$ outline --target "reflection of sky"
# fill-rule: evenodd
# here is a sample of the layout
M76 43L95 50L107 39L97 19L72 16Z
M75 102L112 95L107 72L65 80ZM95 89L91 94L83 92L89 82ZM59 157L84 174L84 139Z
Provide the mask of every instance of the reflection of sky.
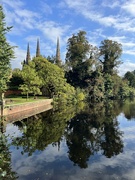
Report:
M13 145L10 150L12 153L12 166L14 171L16 171L19 177L19 180L64 180L109 180L117 179L126 180L135 180L135 168L134 170L135 164L135 121L127 121L124 114L119 114L118 118L120 130L124 132L122 139L123 139L124 143L124 148L123 152L118 155L111 158L107 158L104 156L102 156L102 152L100 151L89 159L88 164L88 168L84 169L81 169L77 166L73 166L73 162L70 161L68 157L68 149L66 145L66 141L64 138L60 145L60 149L58 152L58 147L50 145L43 151L36 151L33 155L28 157L27 153L23 155L21 153L21 148L17 150ZM19 131L17 127L10 124L7 126L7 130L6 134L17 137L17 136L21 136L21 132Z

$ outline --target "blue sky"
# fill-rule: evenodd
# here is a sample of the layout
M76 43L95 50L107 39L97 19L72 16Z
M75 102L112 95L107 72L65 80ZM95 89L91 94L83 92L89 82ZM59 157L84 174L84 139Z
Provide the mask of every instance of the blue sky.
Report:
M125 72L135 70L135 0L69 0L0 0L3 7L6 18L6 22L8 26L13 26L12 31L7 34L7 38L11 45L19 46L15 50L16 59L12 61L12 68L21 68L21 62L26 58L26 54L27 44L29 41L30 47L31 57L35 56L36 48L36 42L38 37L40 40L40 46L41 54L45 56L52 55L56 55L56 46L57 36L60 40L61 58L64 62L66 51L67 41L70 36L79 32L79 30L83 30L87 32L87 37L90 43L99 47L102 40L107 39L114 40L122 44L123 48L123 54L121 58L123 64L119 68L119 74L123 75Z

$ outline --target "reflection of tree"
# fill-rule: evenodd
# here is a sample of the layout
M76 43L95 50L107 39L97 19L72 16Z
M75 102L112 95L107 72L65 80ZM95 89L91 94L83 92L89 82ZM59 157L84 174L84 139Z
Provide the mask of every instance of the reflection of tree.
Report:
M114 104L110 103L104 104L106 105L101 104L91 105L89 109L85 109L85 112L79 114L70 121L67 130L67 145L69 149L69 152L68 150L70 160L74 162L75 166L77 164L78 166L82 168L86 168L87 166L87 162L89 159L89 157L100 150L103 150L103 154L107 157L109 158L115 155L118 155L123 149L123 143L121 139L122 134L123 133L119 131L118 124L116 117L119 113L118 106L115 101L115 103Z
M112 121L108 123L109 122L104 122L104 140L101 140L101 149L103 149L103 153L106 157L111 158L112 156L117 155L121 152L123 151L123 141L122 143L121 137L123 133L119 131L118 125L118 121L115 119L113 120Z
M130 119L135 120L135 100L132 100L132 101L129 99L125 101L124 104L123 111L125 115L125 116L128 120L132 120Z
M94 154L94 151L97 151L96 147L94 143L95 138L91 132L89 128L90 128L90 125L88 119L89 118L87 114L82 114L78 115L74 118L73 118L69 124L67 132L67 145L69 148L69 156L70 160L74 162L75 166L77 164L82 168L86 168L87 166L87 162L90 156L90 155Z
M43 150L50 144L54 145L58 145L58 149L60 145L61 138L64 133L67 121L71 119L74 115L74 110L72 109L68 109L63 108L63 110L59 111L60 110L55 111L51 110L36 115L23 120L21 123L16 122L15 124L18 126L23 133L24 134L20 137L15 138L12 143L14 145L15 145L18 149L21 145L23 149L22 154L27 152L30 156L36 150Z
M17 179L16 173L12 171L11 164L11 155L9 151L9 148L7 144L6 136L1 132L0 133L0 179L3 180L13 180Z
M61 110L50 110L48 111L23 120L23 121L15 123L19 128L22 132L22 136L13 139L12 144L18 148L22 147L23 150L22 153L27 153L30 155L37 150L43 150L50 144L60 147L60 143L64 134L67 140L68 152L69 160L73 161L74 165L78 165L81 168L87 168L87 162L91 156L99 151L103 153L106 157L110 158L115 155L118 155L123 149L123 143L121 139L122 135L122 131L121 133L118 126L117 116L121 111L118 104L112 101L113 103L108 102L104 103L92 104L84 108L84 110L80 112L76 107L66 108L61 108Z

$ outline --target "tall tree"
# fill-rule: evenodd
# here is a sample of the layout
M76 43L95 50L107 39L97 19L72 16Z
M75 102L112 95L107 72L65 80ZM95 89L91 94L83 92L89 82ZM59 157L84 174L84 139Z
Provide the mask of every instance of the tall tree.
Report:
M71 38L68 39L67 48L66 58L66 62L69 66L72 69L76 68L79 65L84 61L87 59L87 55L89 54L89 44L86 37L86 32L84 31L79 31L76 36L73 34Z
M92 71L92 67L94 62L94 56L95 54L93 46L90 45L86 37L86 32L84 31L80 31L76 34L78 35L73 35L68 41L67 47L66 62L67 67L68 65L66 76L67 79L70 84L76 87L80 87L82 88L86 86L86 78L87 80Z
M5 19L5 15L4 15L2 6L0 4L0 97L2 100L2 95L5 91L7 88L7 83L9 80L11 73L11 64L10 62L13 57L14 59L14 53L12 45L11 47L10 45L7 41L6 37L6 33L9 32L12 27L7 27L6 24Z
M100 60L103 65L103 72L106 74L107 73L111 75L116 71L114 71L115 69L121 62L119 59L122 53L122 45L115 41L109 40L107 39L101 42L101 46L99 47L100 53Z

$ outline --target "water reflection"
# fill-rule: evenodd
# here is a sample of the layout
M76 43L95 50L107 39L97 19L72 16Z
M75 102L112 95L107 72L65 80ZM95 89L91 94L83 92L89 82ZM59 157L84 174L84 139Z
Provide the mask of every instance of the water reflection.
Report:
M125 116L128 120L135 120L135 102L133 101L125 100L127 101L123 102L123 109Z
M70 120L75 114L75 113L74 109L69 108L67 112L67 109L52 111L54 110L50 110L46 112L41 113L23 120L24 121L19 122L15 122L14 125L18 126L21 132L22 130L23 134L23 135L12 140L12 145L16 146L18 149L19 147L23 148L22 154L24 153L28 153L28 155L33 155L31 154L37 150L43 151L49 144L52 144L54 146L58 146L58 149L61 140L64 133L67 122L67 120Z
M7 140L5 135L1 132L0 133L0 179L3 180L13 180L17 179L17 173L12 170L11 161L11 154L9 150L9 148L7 144Z
M125 120L125 116L133 120L134 112L130 106L134 106L135 102L119 102L113 101L104 103L91 104L82 109L83 105L76 107L63 107L59 110L51 110L26 118L22 121L15 122L12 127L9 125L5 133L3 134L6 138L5 148L7 146L7 152L11 152L12 159L9 166L10 170L5 166L9 173L16 172L20 179L26 180L31 179L49 179L53 180L62 179L91 179L113 179L132 179L129 175L123 176L125 172L130 166L126 163L129 157L124 155L126 150L123 149L127 148L129 153L131 148L135 150L133 140L129 146L129 135L135 140L134 129L132 126L132 134L128 133L126 135L127 129L119 123L125 123L124 126L128 126ZM135 163L132 159L132 167ZM131 125L135 127L135 123ZM126 141L125 134L128 139ZM9 133L8 137L5 136ZM12 164L12 170L11 167L11 162ZM129 129L131 133L131 128Z
M106 108L104 105L105 109L103 108L102 107L102 111L98 111L96 112L98 113L93 115L93 113L92 108L87 110L87 111L77 115L68 123L68 128L66 137L67 141L67 145L69 149L69 152L68 150L70 160L74 162L74 165L78 165L79 167L84 168L88 167L87 161L88 161L91 155L93 155L99 151L102 151L102 154L106 156L107 158L111 158L112 156L117 155L123 151L123 145L122 136L123 132L119 130L119 125L115 112L114 115L112 111L110 114L110 110L106 110ZM100 119L99 117L100 114Z

